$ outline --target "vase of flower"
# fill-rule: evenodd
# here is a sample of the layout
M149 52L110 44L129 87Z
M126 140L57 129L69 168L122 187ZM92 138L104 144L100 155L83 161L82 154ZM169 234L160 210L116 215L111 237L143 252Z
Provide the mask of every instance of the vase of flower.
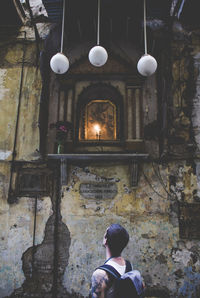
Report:
M72 126L71 122L65 121L59 121L55 123L52 123L50 126L51 129L54 128L56 129L56 136L55 140L57 144L57 154L63 154L65 150L65 144L66 144L69 131L72 130Z
M58 143L57 148L57 154L61 154L64 153L64 145L60 143Z

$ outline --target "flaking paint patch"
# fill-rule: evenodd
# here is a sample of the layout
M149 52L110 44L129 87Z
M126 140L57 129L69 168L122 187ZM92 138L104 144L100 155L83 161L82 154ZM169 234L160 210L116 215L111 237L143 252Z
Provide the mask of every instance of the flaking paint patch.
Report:
M6 160L10 155L11 157L12 151L6 151L0 150L0 160Z
M47 17L48 15L46 10L42 2L42 0L31 0L30 3L31 8L33 12L34 17L37 17L42 15L43 17L43 15Z
M6 95L10 90L6 88L3 88L5 82L5 78L7 73L7 70L5 69L0 69L0 87L1 85L0 92L0 101L4 99Z
M189 263L191 259L191 252L185 249L181 250L179 250L175 251L172 255L173 260L178 263L182 263L184 266L188 266Z

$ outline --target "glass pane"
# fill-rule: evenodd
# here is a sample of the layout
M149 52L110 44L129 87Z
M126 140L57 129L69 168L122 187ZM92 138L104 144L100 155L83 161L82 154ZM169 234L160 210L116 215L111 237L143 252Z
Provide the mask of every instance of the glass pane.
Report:
M84 125L83 123L83 119L80 119L80 124L82 123L84 127L84 129L80 128L79 132L83 132L79 134L79 138L83 140L116 140L116 107L111 101L107 100L91 100L85 107L85 111L82 113L81 118L85 118L84 121Z

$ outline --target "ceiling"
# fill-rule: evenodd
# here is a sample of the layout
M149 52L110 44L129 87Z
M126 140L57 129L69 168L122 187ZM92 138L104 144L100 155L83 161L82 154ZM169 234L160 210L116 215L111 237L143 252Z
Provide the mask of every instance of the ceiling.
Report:
M110 39L124 39L133 40L141 38L143 19L143 0L101 0L101 12L100 35L100 41L105 42ZM91 40L95 42L97 29L97 0L66 0L65 25L65 33L69 41ZM155 23L158 27L159 22L167 25L172 17L173 16L177 17L188 30L200 29L199 4L199 0L146 0L147 10L147 19L152 20L151 24ZM25 7L20 0L0 0L0 26L20 26L23 24L22 19ZM62 17L63 0L40 0L46 9L48 16L46 20L55 23L61 23ZM39 22L38 17L33 15L35 18L35 22ZM32 10L35 2L31 0ZM26 3L30 1L26 0Z
M7 26L18 26L22 25L22 21L18 12L17 11L16 6L13 0L0 0L0 25ZM23 10L20 4L19 7L21 7L21 13L23 13ZM20 1L15 1L18 2Z
M125 15L130 17L134 17L140 15L143 4L143 0L101 0L101 7L102 17L123 16ZM78 0L68 1L66 0L66 12L68 9L70 15L74 17L96 17L97 13L97 0ZM161 0L147 0L147 10L152 18L153 17L163 18L167 15L169 15L170 5L171 7L171 1L165 0L159 1ZM50 20L55 21L59 21L62 16L62 0L41 0L46 8Z
M182 0L184 3L184 5L180 15L180 20L187 29L192 30L199 29L200 27L200 0Z
M146 0L147 12L147 18L154 19L158 19L166 21L170 16L170 14L174 13L187 25L195 28L200 26L199 9L199 0ZM101 13L102 21L114 20L119 23L125 19L131 19L132 21L143 18L143 0L101 0ZM65 0L66 4L66 20L70 23L77 26L78 21L84 22L97 19L97 0ZM21 25L22 22L18 12L25 15L23 11L25 6L22 3L30 2L33 8L35 2L30 0L0 0L0 25ZM39 0L35 3L41 2L45 7L48 14L48 20L52 22L60 22L62 18L62 12L63 0Z
M101 12L100 35L100 43L106 43L107 40L124 39L135 42L141 40L143 20L143 0L101 0ZM146 0L147 12L147 19L152 21L150 26L148 26L148 30L152 30L153 22L155 23L154 29L159 29L159 24L167 27L173 15L179 18L184 25L190 30L200 28L200 21L198 5L200 0ZM65 23L65 35L67 35L68 42L89 40L95 42L97 33L97 6L98 0L66 0ZM58 23L62 21L62 10L63 0L42 0L47 12L50 21Z
M123 39L135 41L141 39L142 33L143 9L143 0L101 0L101 10L100 33L100 43L105 43L111 39ZM97 0L66 0L65 25L65 34L67 37L68 42L93 41L95 44L97 33ZM148 18L161 20L166 22L170 15L171 1L167 0L147 0L147 14ZM43 3L47 11L48 15L50 21L58 23L62 21L62 0L43 0Z

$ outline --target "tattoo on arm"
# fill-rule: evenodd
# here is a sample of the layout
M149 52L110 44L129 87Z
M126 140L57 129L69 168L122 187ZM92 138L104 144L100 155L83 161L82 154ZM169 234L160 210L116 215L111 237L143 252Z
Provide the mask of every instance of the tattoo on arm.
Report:
M103 270L99 270L95 272L94 272L92 276L92 286L91 290L92 298L104 298L105 291L107 287L109 281L106 272L102 271Z

